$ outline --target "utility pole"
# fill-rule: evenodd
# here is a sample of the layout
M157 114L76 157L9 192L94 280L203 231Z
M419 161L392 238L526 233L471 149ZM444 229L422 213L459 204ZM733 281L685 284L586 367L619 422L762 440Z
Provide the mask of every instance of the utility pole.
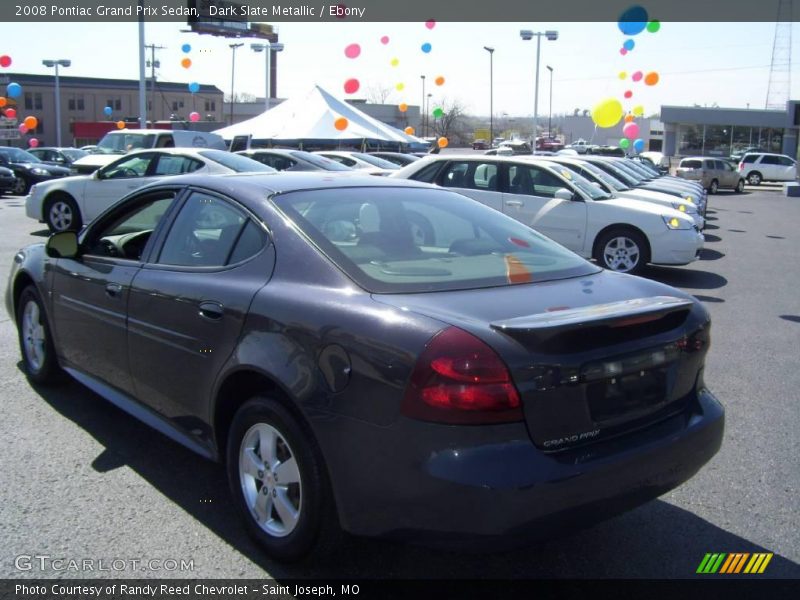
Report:
M156 121L155 112L156 101L155 96L155 84L156 80L155 73L155 69L160 67L160 61L155 60L155 50L167 49L165 46L158 46L154 44L145 45L145 48L150 50L151 54L151 59L147 62L147 66L151 67L151 100L153 116L153 121Z

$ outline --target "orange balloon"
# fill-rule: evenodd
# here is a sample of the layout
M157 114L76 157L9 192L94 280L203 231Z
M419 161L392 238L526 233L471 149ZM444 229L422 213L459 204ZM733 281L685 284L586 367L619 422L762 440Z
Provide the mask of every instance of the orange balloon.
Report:
M7 103L7 99L4 97L0 96L0 108L5 107Z
M403 103L399 104L398 108L400 112L405 112L408 110L408 106L406 103Z
M634 116L629 114L624 117L624 121L625 123L629 123L634 121Z
M404 132L409 135L413 135L415 134L415 130L413 127L409 126L404 129Z
M181 64L183 67L187 69L191 67L192 63L191 59L187 58L183 58L185 59L182 59Z
M438 86L442 86L445 82L445 78L442 76L438 76L435 80L435 84Z
M658 73L654 72L649 72L644 79L644 83L649 86L656 85L659 81L659 77Z
M116 125L118 129L120 129L125 128L126 124L125 122L120 120L121 121L117 121Z
M447 147L449 143L447 138L445 137L441 137L437 140L437 144L439 148L443 148Z
M33 116L29 116L25 118L23 122L26 127L30 130L36 128L38 124L38 119Z
M337 130L341 131L345 130L348 126L348 121L345 117L340 117L335 120L334 125L334 126Z

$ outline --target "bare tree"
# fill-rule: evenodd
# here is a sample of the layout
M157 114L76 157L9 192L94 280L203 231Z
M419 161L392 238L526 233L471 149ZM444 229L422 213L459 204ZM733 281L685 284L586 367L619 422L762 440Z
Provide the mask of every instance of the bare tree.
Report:
M393 94L393 90L391 87L379 84L374 84L369 86L367 96L368 101L375 104L386 104Z
M431 115L432 121L431 125L436 136L455 139L464 137L465 133L465 106L458 100L449 101L445 98L440 102L436 103L436 108L441 108L443 113L441 117L436 118Z

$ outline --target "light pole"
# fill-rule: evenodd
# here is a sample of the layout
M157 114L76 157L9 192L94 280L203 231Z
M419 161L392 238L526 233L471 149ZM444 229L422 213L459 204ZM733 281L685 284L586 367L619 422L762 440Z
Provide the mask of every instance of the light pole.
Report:
M265 102L265 110L270 110L271 82L271 60L272 54L282 51L284 48L284 44L280 43L271 44L269 41L265 43L251 43L251 49L256 52L265 52L266 60L266 79Z
M494 136L493 135L493 53L495 49L491 47L484 47L485 51L489 52L490 60L490 126L489 147L491 148L493 145Z
M426 76L421 74L422 86L422 98L421 109L423 112L421 121L422 137L425 138L425 121L426 117L425 102L426 97L425 90L425 82Z
M549 106L548 129L548 136L552 138L552 102L553 80L553 68L547 64L546 67L550 73L550 91Z
M558 36L558 32L553 30L549 30L542 32L534 32L530 30L520 30L520 36L523 41L531 41L535 35L537 39L536 68L535 75L534 107L533 124L533 150L536 151L536 142L538 126L538 97L539 77L540 47L541 37L545 36L548 40L553 41L557 40Z
M244 43L238 43L234 44L229 44L229 46L232 50L232 63L231 86L230 111L230 121L233 125L233 119L235 96L234 92L235 63L235 58L236 50L244 45Z
M430 100L433 94L428 92L427 96L427 100L425 108L427 123L428 121L428 126L427 128L430 134L430 130L431 128L430 121ZM434 138L435 136L435 121L434 123Z
M68 67L71 65L71 60L65 59L60 59L56 60L43 60L41 64L50 68L55 67L55 101L56 123L56 145L60 148L62 144L61 131L61 112L60 97L59 74L59 66Z

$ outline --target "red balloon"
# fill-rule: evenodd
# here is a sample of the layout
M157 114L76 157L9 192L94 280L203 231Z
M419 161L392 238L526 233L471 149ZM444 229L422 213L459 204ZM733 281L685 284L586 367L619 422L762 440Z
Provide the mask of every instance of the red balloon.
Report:
M350 94L356 93L360 87L360 84L358 80L354 78L352 78L345 81L344 85L344 89L345 93Z
M6 118L11 119L15 119L17 115L17 111L13 108L10 108L6 109L5 114Z
M632 91L629 90L624 92L624 98L628 99L632 97Z
M2 55L1 57L0 55L0 67L4 68L8 67L12 64L12 60L10 56L6 55Z

